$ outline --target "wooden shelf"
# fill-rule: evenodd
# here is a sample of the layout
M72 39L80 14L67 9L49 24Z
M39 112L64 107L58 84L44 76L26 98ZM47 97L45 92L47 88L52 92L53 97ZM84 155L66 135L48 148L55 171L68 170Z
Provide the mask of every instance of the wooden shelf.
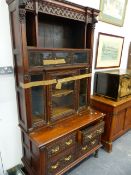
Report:
M74 109L69 107L70 106L66 106L64 107L59 107L53 108L53 116L59 115L59 114L71 111Z
M43 116L33 116L33 123L36 123L42 120L43 120Z
M89 51L92 49L85 48L87 49L83 48L51 48L37 47L33 46L29 46L27 47L28 51L60 51L64 52L71 51L81 51L81 52L85 51Z
M73 93L73 90L66 90L62 89L64 90L53 90L52 97L60 97L65 96L71 93Z

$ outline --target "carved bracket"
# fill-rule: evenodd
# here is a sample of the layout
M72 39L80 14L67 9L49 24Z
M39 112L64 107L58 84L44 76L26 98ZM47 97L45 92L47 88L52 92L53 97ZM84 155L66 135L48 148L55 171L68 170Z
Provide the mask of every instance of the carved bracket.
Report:
M31 79L30 75L26 74L24 76L24 81L26 82L30 82L31 80Z
M26 10L24 8L20 8L19 11L19 19L21 23L24 22L25 22Z
M19 7L25 7L27 2L27 0L19 0Z

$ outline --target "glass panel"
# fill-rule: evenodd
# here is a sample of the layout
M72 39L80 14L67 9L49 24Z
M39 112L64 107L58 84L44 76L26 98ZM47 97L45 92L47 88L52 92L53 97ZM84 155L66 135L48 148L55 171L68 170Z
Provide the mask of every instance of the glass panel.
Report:
M80 82L80 88L79 99L80 97L79 102L79 107L83 107L87 105L87 86L88 88L87 82L87 78L83 78L85 79L81 79ZM86 73L86 70L81 70L80 72L81 74Z
M39 52L30 52L29 55L29 66L31 67L38 66L42 66L43 64L43 54Z
M44 90L43 86L35 86L37 87L32 87L31 90L31 95L32 107L32 111L33 123L39 122L39 121L44 119L44 101L43 92L44 94L43 90ZM43 79L43 75L31 75L31 82L38 81L44 80Z
M89 62L90 52L88 51L83 50L77 51L77 50L75 51L72 50L68 51L29 51L29 65L30 67L39 66L59 66L68 64L72 64L87 63Z
M80 91L79 98L80 96L79 106L81 107L86 106L87 102L86 98L87 100L87 79L81 79L80 82Z
M73 103L74 97L74 83L76 82L72 81L68 81L70 82L65 82L61 84L61 88L59 89L56 88L56 85L53 85L52 88L52 110L53 116L51 117L55 117L63 115L72 112L73 109L74 111L74 101ZM61 76L57 77L57 79L66 78L66 76L62 76L60 77Z
M87 52L75 52L73 56L73 62L76 63L88 63L89 59L89 52L87 55Z
M72 58L72 54L69 52L56 52L56 59L61 60L59 59L64 59L65 63L67 64L71 64Z

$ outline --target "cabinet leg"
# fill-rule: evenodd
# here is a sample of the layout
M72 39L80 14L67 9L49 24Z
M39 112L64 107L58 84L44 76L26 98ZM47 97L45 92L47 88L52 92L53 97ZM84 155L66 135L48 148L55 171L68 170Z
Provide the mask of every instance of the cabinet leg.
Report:
M112 152L112 142L107 141L103 141L102 139L102 143L104 150L108 152L108 153Z
M99 149L95 151L94 157L97 158L98 158L98 155Z

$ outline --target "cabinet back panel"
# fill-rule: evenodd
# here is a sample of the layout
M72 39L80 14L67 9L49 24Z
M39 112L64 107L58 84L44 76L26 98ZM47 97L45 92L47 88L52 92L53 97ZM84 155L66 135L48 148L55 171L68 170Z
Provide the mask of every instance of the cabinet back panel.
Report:
M27 13L26 14L26 30L27 44L29 46L36 46L36 27L35 18L35 14L29 12Z
M83 48L84 46L84 23L80 22L77 22L72 20L60 18L52 16L45 15L43 16L39 15L39 34L38 38L40 47L49 48Z

